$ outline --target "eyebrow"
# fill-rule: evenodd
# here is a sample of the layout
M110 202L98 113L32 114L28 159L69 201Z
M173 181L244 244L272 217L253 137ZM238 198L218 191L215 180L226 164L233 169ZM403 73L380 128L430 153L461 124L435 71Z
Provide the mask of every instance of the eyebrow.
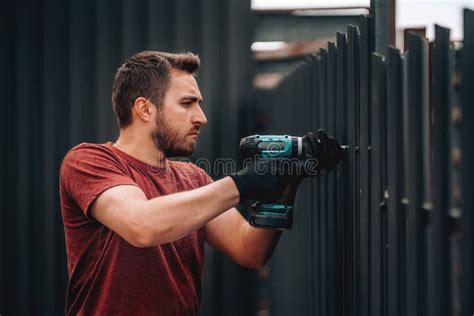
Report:
M199 101L200 104L202 101L202 99L197 98L199 97L193 96L185 96L181 98L181 101L184 101L185 100L194 102Z

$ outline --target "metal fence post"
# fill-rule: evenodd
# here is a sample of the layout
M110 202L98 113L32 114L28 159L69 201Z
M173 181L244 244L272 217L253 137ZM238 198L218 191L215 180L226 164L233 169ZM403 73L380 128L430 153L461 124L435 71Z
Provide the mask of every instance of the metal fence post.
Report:
M474 252L473 248L474 240L474 196L473 192L474 184L474 167L472 163L474 160L474 147L472 142L472 138L474 134L474 108L473 104L474 100L474 64L473 60L474 52L474 11L466 9L464 12L464 40L461 58L461 67L462 81L461 92L462 114L462 176L462 200L463 204L462 225L462 233L463 255L461 278L462 286L462 300L461 315L471 315L474 311L474 275L473 271L474 263Z

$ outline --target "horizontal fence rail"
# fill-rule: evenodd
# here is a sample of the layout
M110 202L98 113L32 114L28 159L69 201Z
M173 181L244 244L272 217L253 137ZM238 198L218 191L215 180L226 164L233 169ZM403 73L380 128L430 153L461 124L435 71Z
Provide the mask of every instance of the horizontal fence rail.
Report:
M371 17L361 16L358 27L349 25L346 34L338 33L335 42L329 42L326 49L302 61L284 77L280 84L259 100L259 106L268 113L268 128L271 132L301 135L308 131L322 128L350 147L348 159L338 165L337 169L327 176L304 182L297 200L294 228L272 261L271 268L274 287L271 304L271 315L286 315L290 312L302 315L439 315L473 315L474 180L472 139L474 132L474 11L464 10L464 43L450 43L450 30L439 26L435 30L436 39L432 42L416 34L409 34L406 51L402 53L397 48L387 48L384 54L375 53L373 22ZM289 281L278 271L291 264L294 281ZM305 253L304 259L292 255Z

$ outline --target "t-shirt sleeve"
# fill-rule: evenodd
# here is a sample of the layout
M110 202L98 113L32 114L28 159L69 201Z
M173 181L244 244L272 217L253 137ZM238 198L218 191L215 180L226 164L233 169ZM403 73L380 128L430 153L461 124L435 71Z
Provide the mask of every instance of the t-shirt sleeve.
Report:
M60 174L60 181L61 189L72 199L76 202L86 216L88 216L88 210L93 201L102 193L108 189L118 185L133 185L137 186L136 182L129 176L125 172L119 161L109 152L105 149L98 147L83 147L74 149L67 154L62 162Z
M197 166L195 166L196 169L200 177L201 186L203 186L211 183L214 182L214 181L211 176L209 176L207 172L203 169Z

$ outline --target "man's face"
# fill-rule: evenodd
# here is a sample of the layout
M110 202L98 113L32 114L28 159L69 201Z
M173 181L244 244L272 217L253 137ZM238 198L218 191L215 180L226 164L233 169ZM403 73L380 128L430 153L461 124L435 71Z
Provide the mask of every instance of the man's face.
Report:
M172 70L170 76L170 84L165 96L162 106L158 109L155 120L156 125L152 133L152 137L158 149L162 151L167 157L174 157L179 156L184 157L192 155L196 147L198 135L202 126L207 124L207 120L200 106L202 99L197 83L193 75L183 71Z

